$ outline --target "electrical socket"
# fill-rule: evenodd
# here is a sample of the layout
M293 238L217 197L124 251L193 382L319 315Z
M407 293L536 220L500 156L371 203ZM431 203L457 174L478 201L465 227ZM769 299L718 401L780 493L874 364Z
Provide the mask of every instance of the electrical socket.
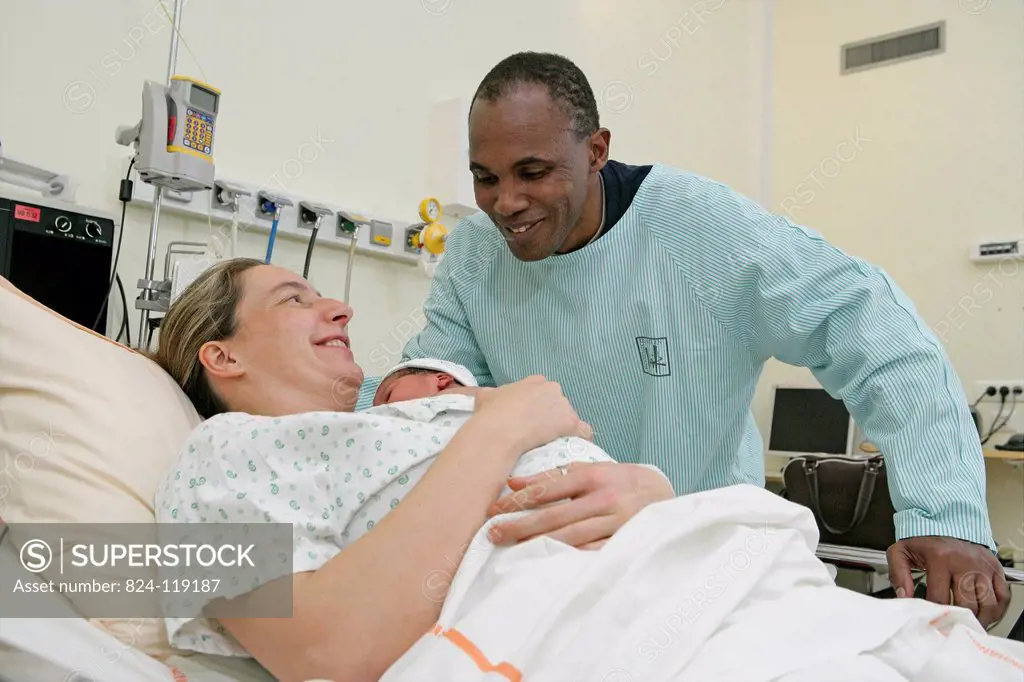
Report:
M998 392L1000 388L1004 386L1008 388L1010 392L1006 397L1006 401L1009 402L1013 399L1013 391L1016 389L1022 392L1016 395L1017 402L1024 403L1024 379L1014 379L1012 380L996 380L976 381L974 395L969 397L972 402L982 395L989 386L994 387L997 391L995 395L985 395L981 402L1000 402L1002 399Z

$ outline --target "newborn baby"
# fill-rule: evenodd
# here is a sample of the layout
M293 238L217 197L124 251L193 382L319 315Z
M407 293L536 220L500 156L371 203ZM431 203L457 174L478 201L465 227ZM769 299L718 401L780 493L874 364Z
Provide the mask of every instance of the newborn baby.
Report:
M437 359L421 359L401 363L388 372L379 385L373 401L374 406L425 398L446 394L459 394L474 395L481 390L475 378L469 370L461 365Z
M387 415L413 421L439 423L445 426L461 426L471 417L475 401L461 396L474 396L482 390L472 373L462 365L438 359L427 358L404 362L394 367L382 378L374 397L373 406L365 413ZM521 456L512 474L518 478L556 469L563 469L573 462L614 462L612 458L592 442L579 438L562 438L530 451ZM506 487L505 494L512 492Z
M375 394L373 405L367 412L431 421L433 417L427 418L420 415L419 409L438 410L437 399L461 394L472 396L485 389L480 387L472 373L465 366L438 359L427 358L407 361L392 368L382 379ZM594 443L578 438L562 438L523 454L513 472L513 476L528 476L558 468L563 471L571 462L615 462L610 456ZM436 414L444 414L450 417L461 414L456 419L458 424L465 423L472 411L472 402L462 399L453 404L445 404ZM652 465L642 465L660 473L665 474ZM446 418L443 423L450 426L453 420Z

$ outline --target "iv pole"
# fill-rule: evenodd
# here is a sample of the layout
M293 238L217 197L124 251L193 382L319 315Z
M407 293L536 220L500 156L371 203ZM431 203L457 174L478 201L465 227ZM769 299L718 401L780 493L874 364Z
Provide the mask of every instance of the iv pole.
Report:
M157 253L157 242L163 194L163 188L157 184L154 188L153 211L150 229L144 279L140 279L139 286L142 290L135 306L141 310L138 334L138 350L147 350L151 337L149 326L151 308L146 305L152 301L151 294L158 283L153 281ZM171 41L165 84L169 86L176 69L182 11L184 0L175 0Z

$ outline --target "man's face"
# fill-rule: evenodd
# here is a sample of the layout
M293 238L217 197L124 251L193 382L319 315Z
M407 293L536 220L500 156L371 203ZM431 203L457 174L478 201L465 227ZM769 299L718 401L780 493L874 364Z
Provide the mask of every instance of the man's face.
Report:
M477 100L473 105L469 123L470 169L473 174L476 202L498 227L514 255L524 261L541 260L567 248L587 199L589 179L603 164L601 132L580 140L566 111L554 103L545 87L537 85L523 85L496 101Z

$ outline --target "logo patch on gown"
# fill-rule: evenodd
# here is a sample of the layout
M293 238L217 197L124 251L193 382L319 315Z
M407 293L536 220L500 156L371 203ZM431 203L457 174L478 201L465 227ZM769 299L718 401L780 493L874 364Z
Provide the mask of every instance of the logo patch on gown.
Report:
M661 377L662 376L671 376L668 343L667 337L636 337L636 342L639 354L642 371L648 375Z

